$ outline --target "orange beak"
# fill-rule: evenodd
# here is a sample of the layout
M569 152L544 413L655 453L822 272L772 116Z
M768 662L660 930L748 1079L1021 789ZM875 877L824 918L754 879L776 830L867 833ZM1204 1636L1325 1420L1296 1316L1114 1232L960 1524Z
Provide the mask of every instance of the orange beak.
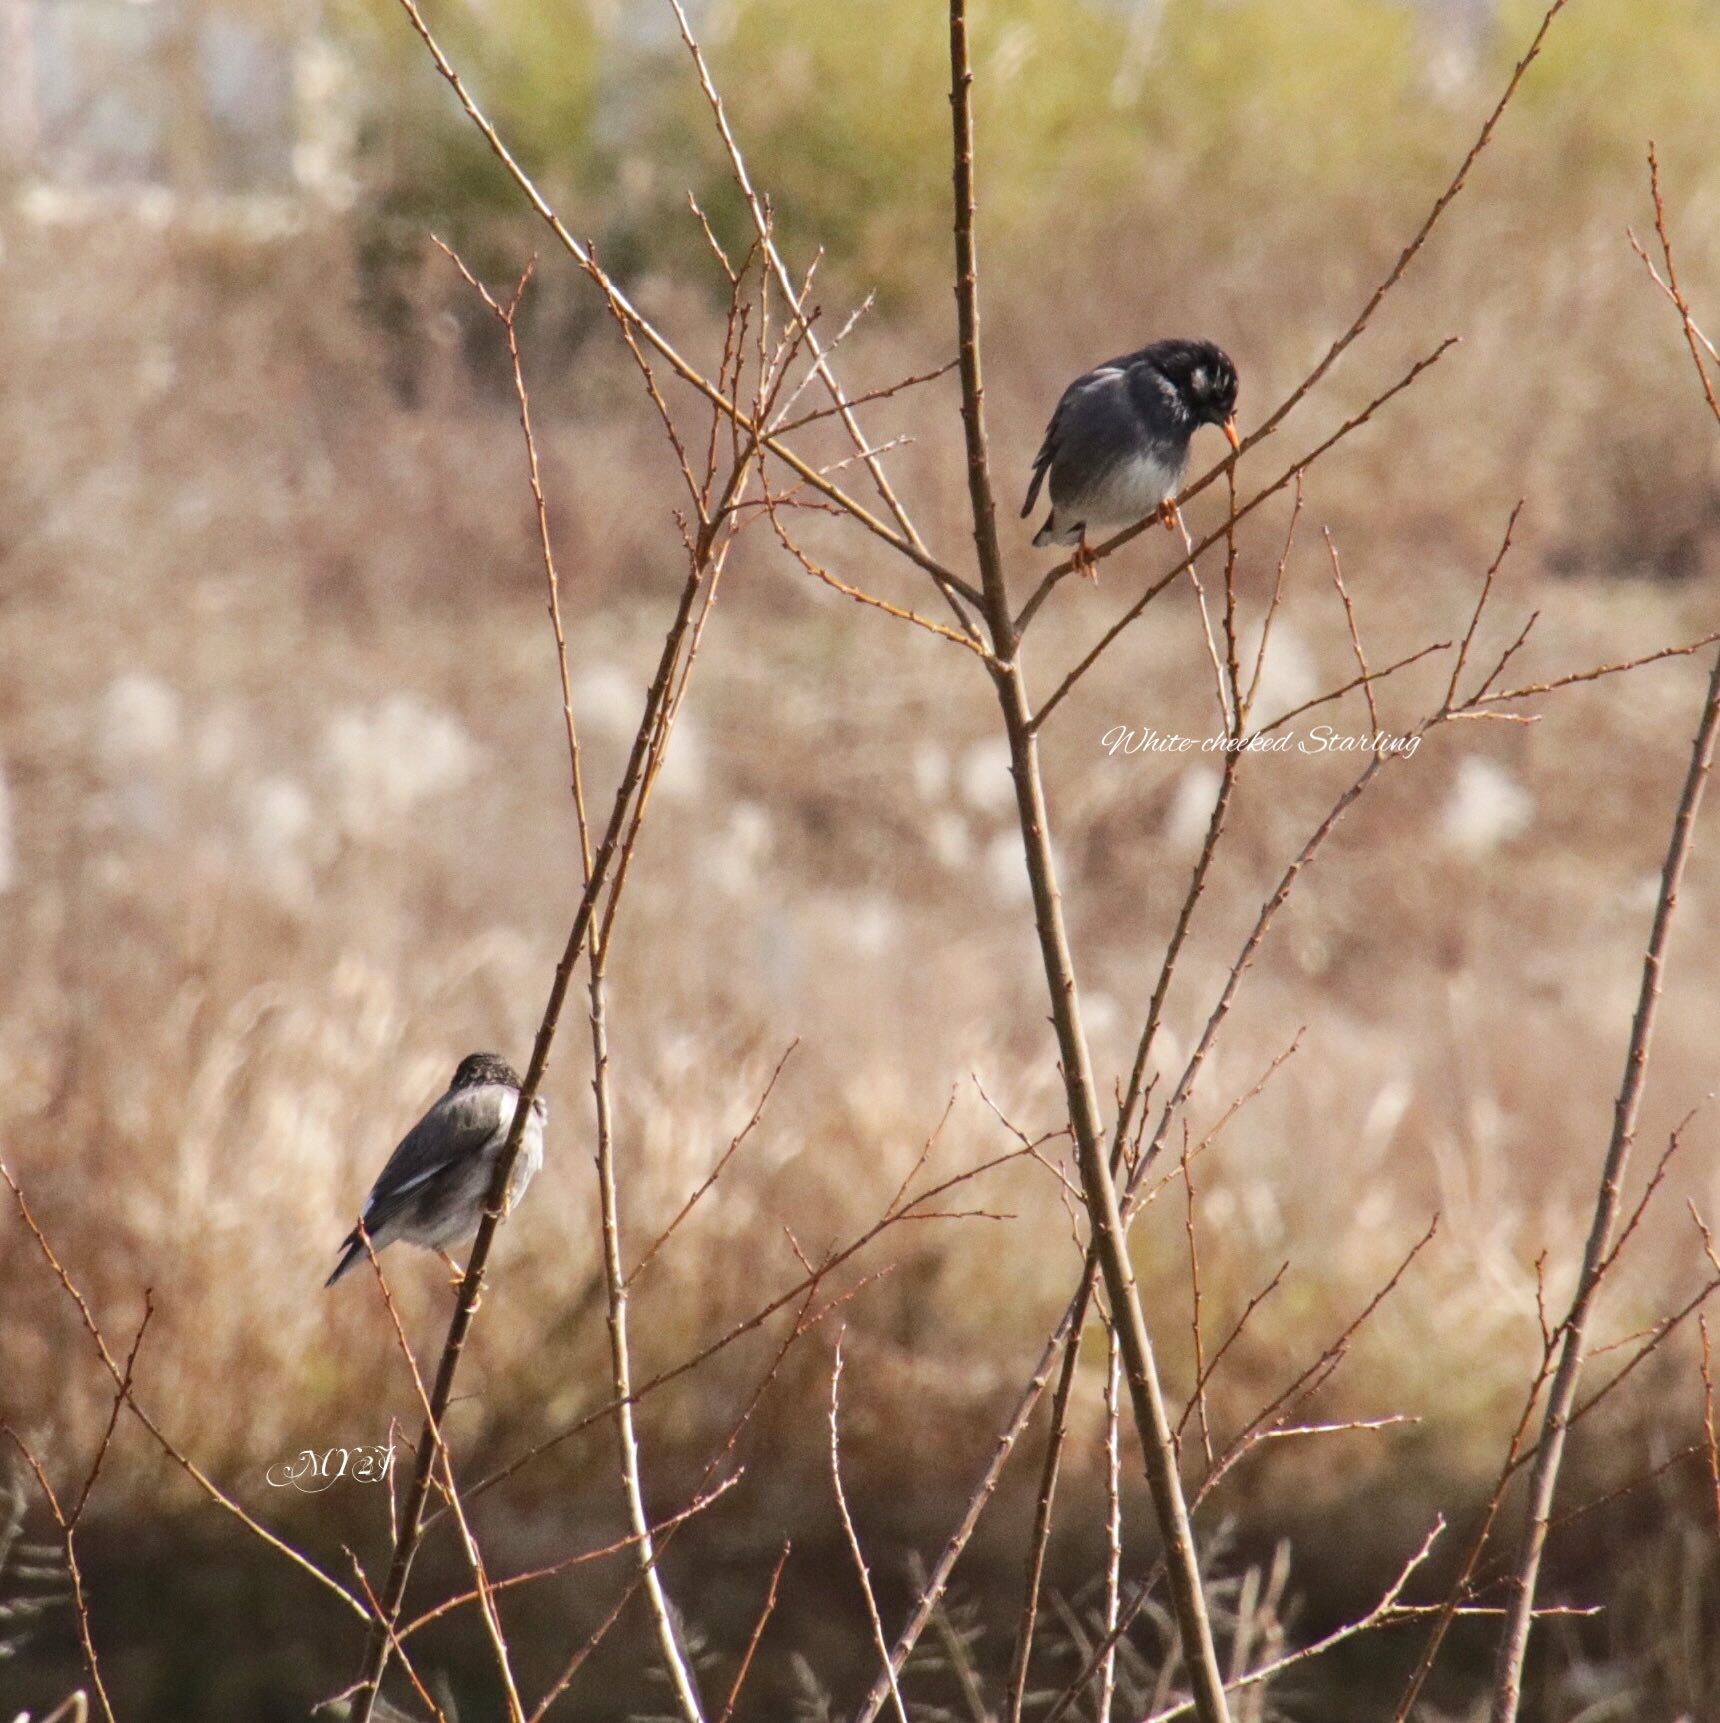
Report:
M1240 453L1241 443L1236 427L1234 415L1224 421L1222 427L1223 433L1233 450Z

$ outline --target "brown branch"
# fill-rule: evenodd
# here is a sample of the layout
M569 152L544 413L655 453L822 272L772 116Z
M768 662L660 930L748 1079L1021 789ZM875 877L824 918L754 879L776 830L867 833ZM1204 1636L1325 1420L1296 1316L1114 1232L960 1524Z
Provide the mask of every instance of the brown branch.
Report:
M1687 643L1659 649L1630 660L1613 663L1563 675L1546 681L1495 693L1485 693L1478 696L1478 705L1487 706L1520 700L1576 684L1589 682L1640 668L1672 658L1691 655L1720 640L1720 631L1714 631Z
M1247 692L1241 703L1241 711L1245 724L1258 690L1271 631L1281 603L1287 568L1303 503L1303 482L1300 473L1295 482L1291 516L1287 527L1284 546L1276 566L1273 589L1263 621ZM1230 506L1234 512L1234 497Z
M76 1552L76 1514L68 1516L63 1510L44 1468L20 1435L8 1425L1 1426L34 1474L60 1534L67 1574L72 1584L74 1610L85 1664L107 1723L117 1723L105 1685L89 1620L88 1601ZM107 1446L105 1437L97 1461L98 1468Z
M579 1566L631 1550L639 1543L639 1534L631 1532L600 1547L579 1551L547 1565L488 1581L490 1592L496 1594L557 1576ZM705 1511L741 1482L740 1474L731 1475L695 1498L687 1506L649 1527L652 1538L663 1538L686 1521ZM481 1601L478 1589L453 1595L428 1609L399 1630L398 1640L404 1643L424 1627L466 1605Z
M1128 1140L1136 1106L1141 1100L1147 1058L1159 1029L1168 992L1195 910L1202 897L1224 826L1241 759L1238 752L1226 752L1220 770L1220 781L1201 851L1193 869L1160 968L1136 1050L1123 1098L1118 1107L1111 1145L1113 1165L1118 1163Z
M1331 563L1333 581L1344 611L1350 641L1360 674L1360 680L1369 713L1371 732L1377 737L1380 732L1380 722L1373 691L1374 678L1370 672L1361 639L1354 606L1343 580L1341 564L1335 540L1328 526L1322 529Z
M1415 1554L1409 1559L1389 1588L1365 1615L1339 1628L1307 1646L1262 1665L1228 1684L1229 1690L1238 1691L1276 1679L1287 1670L1314 1659L1362 1633L1414 1618L1415 1611L1401 1607L1399 1601L1410 1579L1428 1557L1433 1545L1444 1529L1444 1518L1438 1518ZM1171 1723L1194 1710L1192 1703L1187 1701L1152 1714L1144 1723Z
M1153 1135L1144 1152L1137 1156L1126 1194L1126 1212L1132 1214L1140 1202L1140 1185L1162 1146L1177 1111L1189 1097L1213 1043L1232 1006L1242 978L1304 869L1309 866L1344 816L1392 756L1375 753L1355 780L1338 796L1295 858L1289 863L1271 895L1265 901L1226 979L1219 996L1172 1092L1163 1107Z
M1115 1689L1116 1638L1120 1620L1120 1592L1122 1553L1121 1454L1119 1408L1121 1384L1121 1357L1114 1326L1108 1326L1104 1410L1105 1493L1106 1499L1106 1556L1103 1624L1112 1641L1102 1653L1095 1713L1096 1723L1111 1723Z
M1712 1369L1710 1337L1705 1313L1698 1318L1701 1347L1701 1378L1703 1386L1703 1420L1706 1460L1714 1497L1716 1529L1720 1533L1720 1438L1717 1434L1714 1379Z
M1562 1327L1559 1355L1543 1417L1542 1433L1530 1480L1529 1519L1512 1573L1512 1594L1494 1673L1491 1723L1516 1723L1539 1574L1568 1427L1576 1400L1590 1316L1606 1265L1622 1198L1622 1188L1645 1085L1667 948L1699 809L1720 734L1720 656L1716 655L1668 845L1653 922L1643 963L1639 994L1591 1227L1574 1297ZM1674 299L1684 321L1686 339L1710 404L1714 404L1686 305L1676 284L1672 250L1660 197L1657 166L1651 154L1650 169L1657 225Z
M1010 749L1018 819L1034 904L1035 920L1086 1205L1124 1361L1156 1517L1167 1551L1172 1599L1195 1685L1201 1723L1228 1723L1228 1710L1167 1415L1109 1162L1057 879L1032 712L1028 700L1000 553L985 427L978 288L972 75L965 0L949 0L954 252L962 411L974 541L992 648L998 663L992 676Z
M830 1464L833 1489L844 1533L854 1562L875 1644L883 1663L883 1675L899 1723L909 1722L897 1680L897 1673L884 1633L870 1576L842 1485L840 1457L839 1390L843 1361L842 1338L839 1334L834 1351L829 1404Z
M1054 1504L1068 1424L1068 1411L1079 1363L1080 1331L1072 1324L1063 1345L1059 1378L1053 1397L1047 1445L1035 1507L1022 1610L1016 1636L1009 1678L1008 1723L1021 1723Z
M1472 614L1457 652L1442 705L1445 710L1452 710L1456 698L1458 682L1467 663L1471 647L1484 610L1490 597L1495 578L1512 546L1515 529L1524 505L1520 498L1509 516L1500 546L1483 579Z
M787 1047L774 1068L756 1106L739 1132L734 1135L706 1177L689 1196L669 1224L650 1245L626 1277L626 1284L629 1288L717 1181L728 1164L757 1126L788 1060L800 1044L797 1036Z
M780 517L780 504L767 493L765 505L771 524L780 543L810 576L843 596L966 648L989 664L991 655L978 639L935 622L906 607L899 606L844 581L815 560L790 536Z
M1266 737L1307 712L1335 702L1359 687L1365 691L1375 736L1379 735L1378 718L1374 708L1372 688L1397 672L1433 654L1450 650L1451 641L1435 641L1411 652L1376 672L1370 672L1363 661L1361 673L1337 687L1307 700L1263 724L1250 737Z
M1191 1402L1197 1411L1203 1452L1209 1468L1214 1462L1205 1389L1207 1375L1201 1325L1201 1288L1195 1219L1196 1195L1190 1164L1190 1146L1185 1122L1180 1163L1185 1191L1185 1226L1191 1290L1191 1329L1195 1378Z
M1439 1219L1437 1213L1391 1274L1340 1333L1279 1394L1243 1426L1202 1481L1194 1499L1197 1504L1205 1500L1217 1486L1254 1449L1286 1428L1286 1420L1327 1382L1349 1352L1358 1334L1399 1286L1407 1272L1437 1234ZM1377 1428L1396 1419L1366 1421L1334 1428Z
M644 1591L677 1704L687 1723L705 1723L692 1669L680 1641L663 1584L644 1500L639 1445L633 1417L631 1371L628 1335L628 1291L622 1263L615 1167L614 1131L606 1024L606 948L594 934L588 941L589 992L597 1146L596 1156L614 1399L617 1407L616 1428L623 1485Z
M68 1529L75 1528L80 1521L110 1448L121 1410L131 1396L136 1362L146 1332L154 1314L153 1289L146 1288L144 1294L144 1311L126 1359L121 1380L117 1385L108 1420L82 1487L68 1517Z
M791 1542L785 1541L772 1574L765 1600L755 1624L730 1689L719 1723L729 1723L764 1633L775 1607L782 1574L791 1550Z
M1678 281L1676 265L1670 240L1659 176L1659 165L1655 147L1651 141L1647 156L1656 230L1666 268L1666 280L1659 284L1678 312L1682 328L1703 395L1716 421L1720 423L1720 407L1702 355L1703 348L1713 353L1712 345L1696 326L1691 310ZM1650 274L1655 274L1651 263L1637 244L1638 253L1648 265Z
M710 109L730 163L732 176L751 217L763 253L802 331L813 358L812 371L824 384L832 404L831 411L840 417L857 451L861 454L882 500L911 544L924 552L924 542L893 490L876 454L866 452L868 443L853 409L858 402L846 396L831 367L826 354L804 310L805 290L796 290L775 240L764 204L753 186L743 153L728 122L727 113L680 0L671 0L680 34L692 58L699 83ZM785 436L793 427L782 426L772 434Z
M929 371L910 374L895 381L847 398L848 406L854 406L892 398L905 391L940 379L956 368L957 360L951 359ZM842 408L830 407L809 412L791 420L773 424L772 429L774 435L786 436L810 425L840 414ZM816 366L811 374L817 374Z
M729 1434L708 1463L699 1481L699 1488L704 1490L724 1460L731 1456L736 1444L795 1342L834 1309L844 1304L851 1293L834 1300L816 1312L811 1311L813 1299L809 1293L790 1331L756 1385L752 1395L732 1427ZM540 1723L550 1708L572 1682L593 1644L589 1641L570 1659L533 1714L532 1723ZM663 1522L663 1539L656 1549L659 1565L688 1515L684 1514ZM648 1570L640 1567L623 1601L644 1584ZM718 1489L709 1493L712 1500L739 1479L735 1473Z
M389 1637L392 1655L397 1656L406 1675L415 1692L437 1723L455 1723L430 1693L395 1629L395 1623L387 1620L361 1563L350 1546L342 1545L372 1617L383 1621ZM334 1710L344 1720L350 1716L350 1703L345 1711L338 1711L343 1702L350 1702L362 1689L356 1681L346 1689L322 1702L313 1713Z
M1230 1332L1213 1354L1202 1375L1197 1378L1196 1389L1197 1396L1210 1383L1221 1362L1244 1331L1258 1308L1277 1290L1289 1268L1287 1260L1276 1270L1267 1283L1251 1296ZM1195 1402L1192 1398L1177 1426L1179 1441L1194 1408Z

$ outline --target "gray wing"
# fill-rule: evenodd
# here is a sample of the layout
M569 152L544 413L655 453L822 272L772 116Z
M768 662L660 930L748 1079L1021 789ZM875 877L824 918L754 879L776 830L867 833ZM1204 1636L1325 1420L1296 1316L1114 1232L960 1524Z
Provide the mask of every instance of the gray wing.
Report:
M1034 464L1032 478L1021 513L1024 518L1032 511L1044 478L1055 465L1060 482L1067 474L1075 483L1054 483L1054 502L1058 490L1068 495L1078 495L1092 475L1114 460L1119 440L1128 438L1134 422L1126 387L1126 358L1106 362L1072 381L1058 401Z
M506 1090L501 1085L487 1085L450 1092L439 1099L397 1146L369 1193L362 1215L365 1227L373 1236L408 1203L421 1186L452 1165L480 1154L503 1127Z

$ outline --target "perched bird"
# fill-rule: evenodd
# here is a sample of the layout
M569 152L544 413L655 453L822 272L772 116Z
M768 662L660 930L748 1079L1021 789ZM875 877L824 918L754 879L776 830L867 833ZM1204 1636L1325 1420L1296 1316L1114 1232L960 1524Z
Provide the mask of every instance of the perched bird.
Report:
M498 1055L480 1052L462 1059L447 1090L397 1146L371 1190L361 1214L361 1225L378 1252L398 1238L435 1250L454 1268L446 1247L471 1237L479 1227L490 1182L513 1120L522 1085L519 1075ZM535 1097L505 1198L509 1211L542 1165L547 1108L542 1097ZM325 1285L332 1285L365 1254L357 1226L344 1242L341 1256Z
M1092 572L1085 534L1090 527L1128 525L1156 512L1168 528L1176 523L1172 502L1187 466L1192 435L1203 422L1220 426L1234 450L1240 447L1233 416L1239 384L1233 362L1211 342L1169 339L1109 361L1077 378L1063 393L1050 420L1021 513L1028 517L1047 476L1052 507L1033 544L1075 544L1077 565Z

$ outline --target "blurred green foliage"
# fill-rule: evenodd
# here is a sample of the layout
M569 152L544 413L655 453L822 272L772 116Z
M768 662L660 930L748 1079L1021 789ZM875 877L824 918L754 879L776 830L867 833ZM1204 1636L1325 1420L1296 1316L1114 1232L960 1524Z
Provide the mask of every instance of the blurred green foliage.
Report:
M536 0L484 0L484 5L426 9L442 47L471 83L517 156L535 170L541 164L559 176L571 167L585 167L591 152L606 41L589 7L580 0L545 7ZM466 119L395 0L347 0L343 23L366 56L370 101L365 144L380 202L389 212L442 220L490 210L517 210L518 194L499 170L484 139Z
M1542 12L1541 0L1501 0L1493 26L1452 69L1451 44L1462 40L1433 0L983 0L974 15L984 241L995 254L1029 256L1119 220L1197 222L1219 244L1258 216L1282 223L1316 210L1328 234L1334 213L1422 201L1430 178L1462 148ZM924 0L712 0L693 15L759 186L767 188L794 258L824 247L828 271L907 303L944 289L948 212L946 30L943 9ZM691 190L726 241L743 246L750 229L667 5L491 0L433 12L444 43L518 155L621 274L685 270L703 245L684 205ZM1720 8L1711 0L1636 0L1632 7L1571 5L1525 93L1544 125L1534 196L1547 195L1547 166L1567 185L1639 154L1647 134L1705 136L1720 74ZM378 212L467 238L519 204L390 0L351 0L377 54L372 160Z
M1570 4L1549 39L1544 62L1523 92L1524 107L1537 123L1554 122L1561 132L1559 164L1565 177L1576 182L1592 171L1625 163L1640 168L1648 137L1675 147L1681 137L1701 148L1690 166L1694 172L1711 167L1716 95L1720 90L1720 6L1713 0L1634 0L1626 6ZM1502 20L1507 42L1525 42L1544 8L1537 0L1502 0Z

